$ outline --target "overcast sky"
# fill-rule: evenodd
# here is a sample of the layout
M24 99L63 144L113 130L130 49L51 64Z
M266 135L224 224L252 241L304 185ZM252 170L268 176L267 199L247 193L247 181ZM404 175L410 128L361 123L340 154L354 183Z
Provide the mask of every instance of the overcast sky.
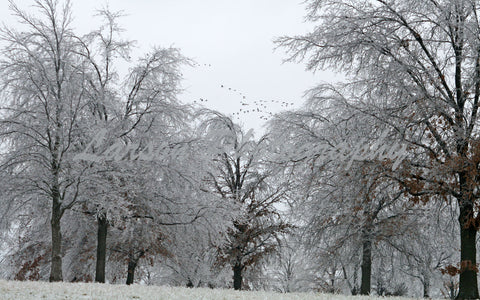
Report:
M185 68L184 72L185 79L183 85L185 92L179 97L183 102L196 102L230 115L247 128L254 128L259 135L264 121L261 116L268 117L268 113L262 111L277 112L285 107L282 102L288 103L287 108L298 107L303 101L302 96L305 91L321 81L332 80L332 74L321 72L313 74L304 70L304 65L289 63L281 64L285 54L281 49L274 52L273 38L280 36L306 33L313 25L302 22L306 9L300 0L194 0L110 0L107 5L114 11L122 10L126 15L120 22L126 30L125 36L138 42L136 51L143 53L155 45L164 46L174 46L180 48L183 54L201 64L194 68ZM92 16L95 10L106 5L107 1L83 0L71 0L76 29L83 33L93 28ZM12 26L7 0L1 0L0 19ZM28 0L16 0L20 7L28 8L32 1ZM261 111L257 111L259 99L263 101Z

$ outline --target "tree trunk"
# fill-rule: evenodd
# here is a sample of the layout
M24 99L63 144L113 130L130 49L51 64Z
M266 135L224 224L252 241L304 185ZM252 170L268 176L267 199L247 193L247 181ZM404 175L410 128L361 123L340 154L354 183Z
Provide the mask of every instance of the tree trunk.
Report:
M358 275L358 271L357 266L355 266L353 276L353 285L351 288L351 292L353 296L358 295L360 290L357 283ZM344 267L344 271L345 281L348 278L346 272Z
M237 264L233 266L233 282L234 290L241 290L242 286L242 266L238 264Z
M473 218L473 200L467 200L465 201L459 201L460 211L459 221L461 237L461 250L460 279L459 292L456 299L479 299L476 265L476 235L477 231L474 225Z
M105 283L105 276L106 254L106 248L108 224L106 214L100 214L97 219L98 223L97 240L97 252L96 269L95 282Z
M426 298L430 298L429 294L430 282L429 278L425 277L424 278L424 279L422 283L423 283L423 297Z
M134 280L134 273L137 266L139 260L145 253L146 252L142 250L141 252L140 250L138 256L135 257L134 255L129 255L128 269L127 272L127 279L126 284L128 285L133 284Z
M134 275L135 269L137 265L137 261L131 260L128 263L127 279L126 284L128 285L133 284L134 280Z
M363 243L362 263L361 268L361 280L360 295L369 295L371 291L371 274L372 256L371 251L372 247L370 238L368 234L364 236Z
M62 270L62 260L61 245L62 241L61 226L60 222L62 213L61 210L61 204L59 200L59 196L58 189L53 189L52 196L52 205L51 228L51 238L52 242L51 259L51 268L49 280L50 282L63 281Z

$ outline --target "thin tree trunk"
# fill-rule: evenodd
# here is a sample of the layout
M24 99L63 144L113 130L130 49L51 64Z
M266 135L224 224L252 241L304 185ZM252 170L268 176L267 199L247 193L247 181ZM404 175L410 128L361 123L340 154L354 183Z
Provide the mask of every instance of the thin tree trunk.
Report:
M353 296L359 294L359 288L357 283L358 275L358 271L357 266L355 266L353 276L353 287L351 287L351 292ZM346 273L345 268L343 268L344 272L344 277L347 282L348 282L347 279L348 278Z
M476 235L477 231L472 221L473 215L473 201L467 200L465 204L460 201L460 213L459 220L461 239L461 268L459 292L456 299L479 299L476 266Z
M107 236L108 224L106 214L100 214L97 219L98 223L97 240L97 252L96 269L95 282L105 283L105 277L106 255L106 250Z
M60 199L60 195L58 191L58 187L54 186L52 190L52 204L51 227L51 239L52 243L51 258L51 268L49 280L50 282L63 281L62 270L62 260L61 245L62 241L61 226L60 222L62 214L61 207Z
M368 234L364 236L363 245L362 261L361 270L361 280L360 295L369 295L371 291L371 276L372 254L372 244L370 238Z
M242 288L242 266L238 264L237 264L233 266L233 282L234 290L241 290Z

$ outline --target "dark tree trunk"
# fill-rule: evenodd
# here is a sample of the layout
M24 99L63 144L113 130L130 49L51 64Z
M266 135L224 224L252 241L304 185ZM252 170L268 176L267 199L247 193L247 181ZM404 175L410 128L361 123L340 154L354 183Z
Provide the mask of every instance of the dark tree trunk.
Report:
M133 284L134 280L134 273L137 265L137 261L130 260L128 263L127 279L126 284L128 285Z
M133 284L134 280L134 276L135 270L137 266L139 260L145 253L145 251L141 250L137 256L131 255L129 255L128 269L127 272L127 279L126 284L128 285Z
M233 266L233 285L235 290L241 290L242 286L242 266L238 264L237 264Z
M361 267L361 280L360 295L369 295L371 291L371 276L372 254L372 245L370 237L367 233L364 237L363 242L362 264Z
M474 225L473 218L473 203L472 199L467 201L460 201L460 212L459 221L461 237L461 267L459 291L456 299L479 299L476 266L476 235L477 231Z
M62 261L61 244L62 242L61 225L60 223L62 214L61 207L60 199L60 195L57 188L54 187L52 191L52 205L51 228L52 249L51 254L51 268L49 280L50 282L63 281L62 270Z
M95 282L105 283L105 277L106 255L106 250L107 236L108 224L106 214L100 214L97 219L98 223L97 240L97 252L96 269Z

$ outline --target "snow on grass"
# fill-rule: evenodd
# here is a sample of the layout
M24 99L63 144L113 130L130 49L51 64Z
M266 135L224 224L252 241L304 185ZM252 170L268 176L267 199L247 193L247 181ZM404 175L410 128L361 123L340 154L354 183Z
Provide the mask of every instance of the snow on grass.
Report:
M348 296L328 294L310 293L292 293L284 294L269 292L262 292L240 291L216 289L198 288L187 288L160 286L130 285L132 286L91 283L62 283L4 281L0 280L0 298L20 300L27 299L135 299L176 300L183 300L187 299L198 300L278 300L325 300L330 299L335 300L348 299L352 300L375 299L375 297ZM393 297L388 300L401 299L408 299L404 298Z

